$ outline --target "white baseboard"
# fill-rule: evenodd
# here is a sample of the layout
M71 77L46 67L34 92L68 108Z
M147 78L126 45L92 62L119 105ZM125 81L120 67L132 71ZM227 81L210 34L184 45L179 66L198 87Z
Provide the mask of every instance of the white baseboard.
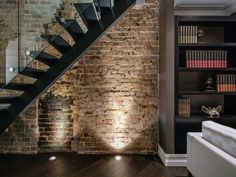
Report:
M187 155L185 154L166 154L163 150L159 144L158 147L158 154L160 158L165 166L171 166L182 167L186 167L187 165Z

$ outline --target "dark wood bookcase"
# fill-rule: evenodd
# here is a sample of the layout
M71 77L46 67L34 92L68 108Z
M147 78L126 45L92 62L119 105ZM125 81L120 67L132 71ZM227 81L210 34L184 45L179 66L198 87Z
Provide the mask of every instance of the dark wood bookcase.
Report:
M201 123L205 120L212 120L229 126L236 127L236 91L218 92L216 86L217 82L216 78L218 74L229 74L233 75L236 74L236 16L224 17L188 17L176 16L175 19L175 60L175 153L186 154L186 138L187 132L201 132ZM222 50L227 51L227 67L223 68L216 68L196 67L192 68L186 67L186 50L194 50L207 51ZM193 43L179 43L180 31L179 33L180 26L196 26L200 29L208 30L211 32L206 32L203 37L197 37L197 42ZM190 118L179 117L178 113L178 99L190 99ZM208 107L222 105L223 109L220 118L209 118L201 109L202 104ZM206 80L209 76L213 78L215 91L204 91Z

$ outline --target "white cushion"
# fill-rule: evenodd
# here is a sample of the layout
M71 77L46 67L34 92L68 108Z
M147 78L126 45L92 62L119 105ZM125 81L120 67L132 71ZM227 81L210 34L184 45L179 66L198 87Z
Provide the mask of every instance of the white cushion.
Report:
M204 121L202 124L202 134L204 139L217 147L221 149L235 158L236 158L236 129L231 128L214 122L212 121Z

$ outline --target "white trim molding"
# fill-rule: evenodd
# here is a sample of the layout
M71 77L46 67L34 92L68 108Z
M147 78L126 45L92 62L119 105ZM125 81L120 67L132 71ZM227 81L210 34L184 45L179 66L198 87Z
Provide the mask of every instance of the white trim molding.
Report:
M206 2L202 3L197 0L195 0L195 2L192 0L185 0L183 1L179 0L175 0L175 15L186 16L229 16L236 12L236 1L232 0L227 0L223 1L220 3L214 3L214 1L212 0L206 0L204 1ZM192 3L188 3L188 1L190 2Z
M162 149L160 145L158 145L158 154L161 160L165 166L169 166L182 167L186 167L187 165L187 155L185 154L166 154L163 149Z

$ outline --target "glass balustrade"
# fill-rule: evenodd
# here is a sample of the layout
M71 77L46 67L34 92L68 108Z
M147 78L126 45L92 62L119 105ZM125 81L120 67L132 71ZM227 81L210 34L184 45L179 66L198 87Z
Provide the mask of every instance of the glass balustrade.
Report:
M49 0L45 1L41 0L1 0L0 3L0 59L0 81L1 87L3 87L10 82L33 60L42 53L45 53L58 59L66 52L69 47L74 45L75 39L68 31L76 33L86 33L88 29L88 21L96 21L100 19L100 4L98 0L94 1L88 0ZM80 28L80 30L75 31L77 24Z
M19 12L18 5L18 1L16 0L1 0L0 3L0 81L1 87L4 87L6 83L10 82L11 79L17 75L18 71L18 57L19 45L19 20L18 16Z

